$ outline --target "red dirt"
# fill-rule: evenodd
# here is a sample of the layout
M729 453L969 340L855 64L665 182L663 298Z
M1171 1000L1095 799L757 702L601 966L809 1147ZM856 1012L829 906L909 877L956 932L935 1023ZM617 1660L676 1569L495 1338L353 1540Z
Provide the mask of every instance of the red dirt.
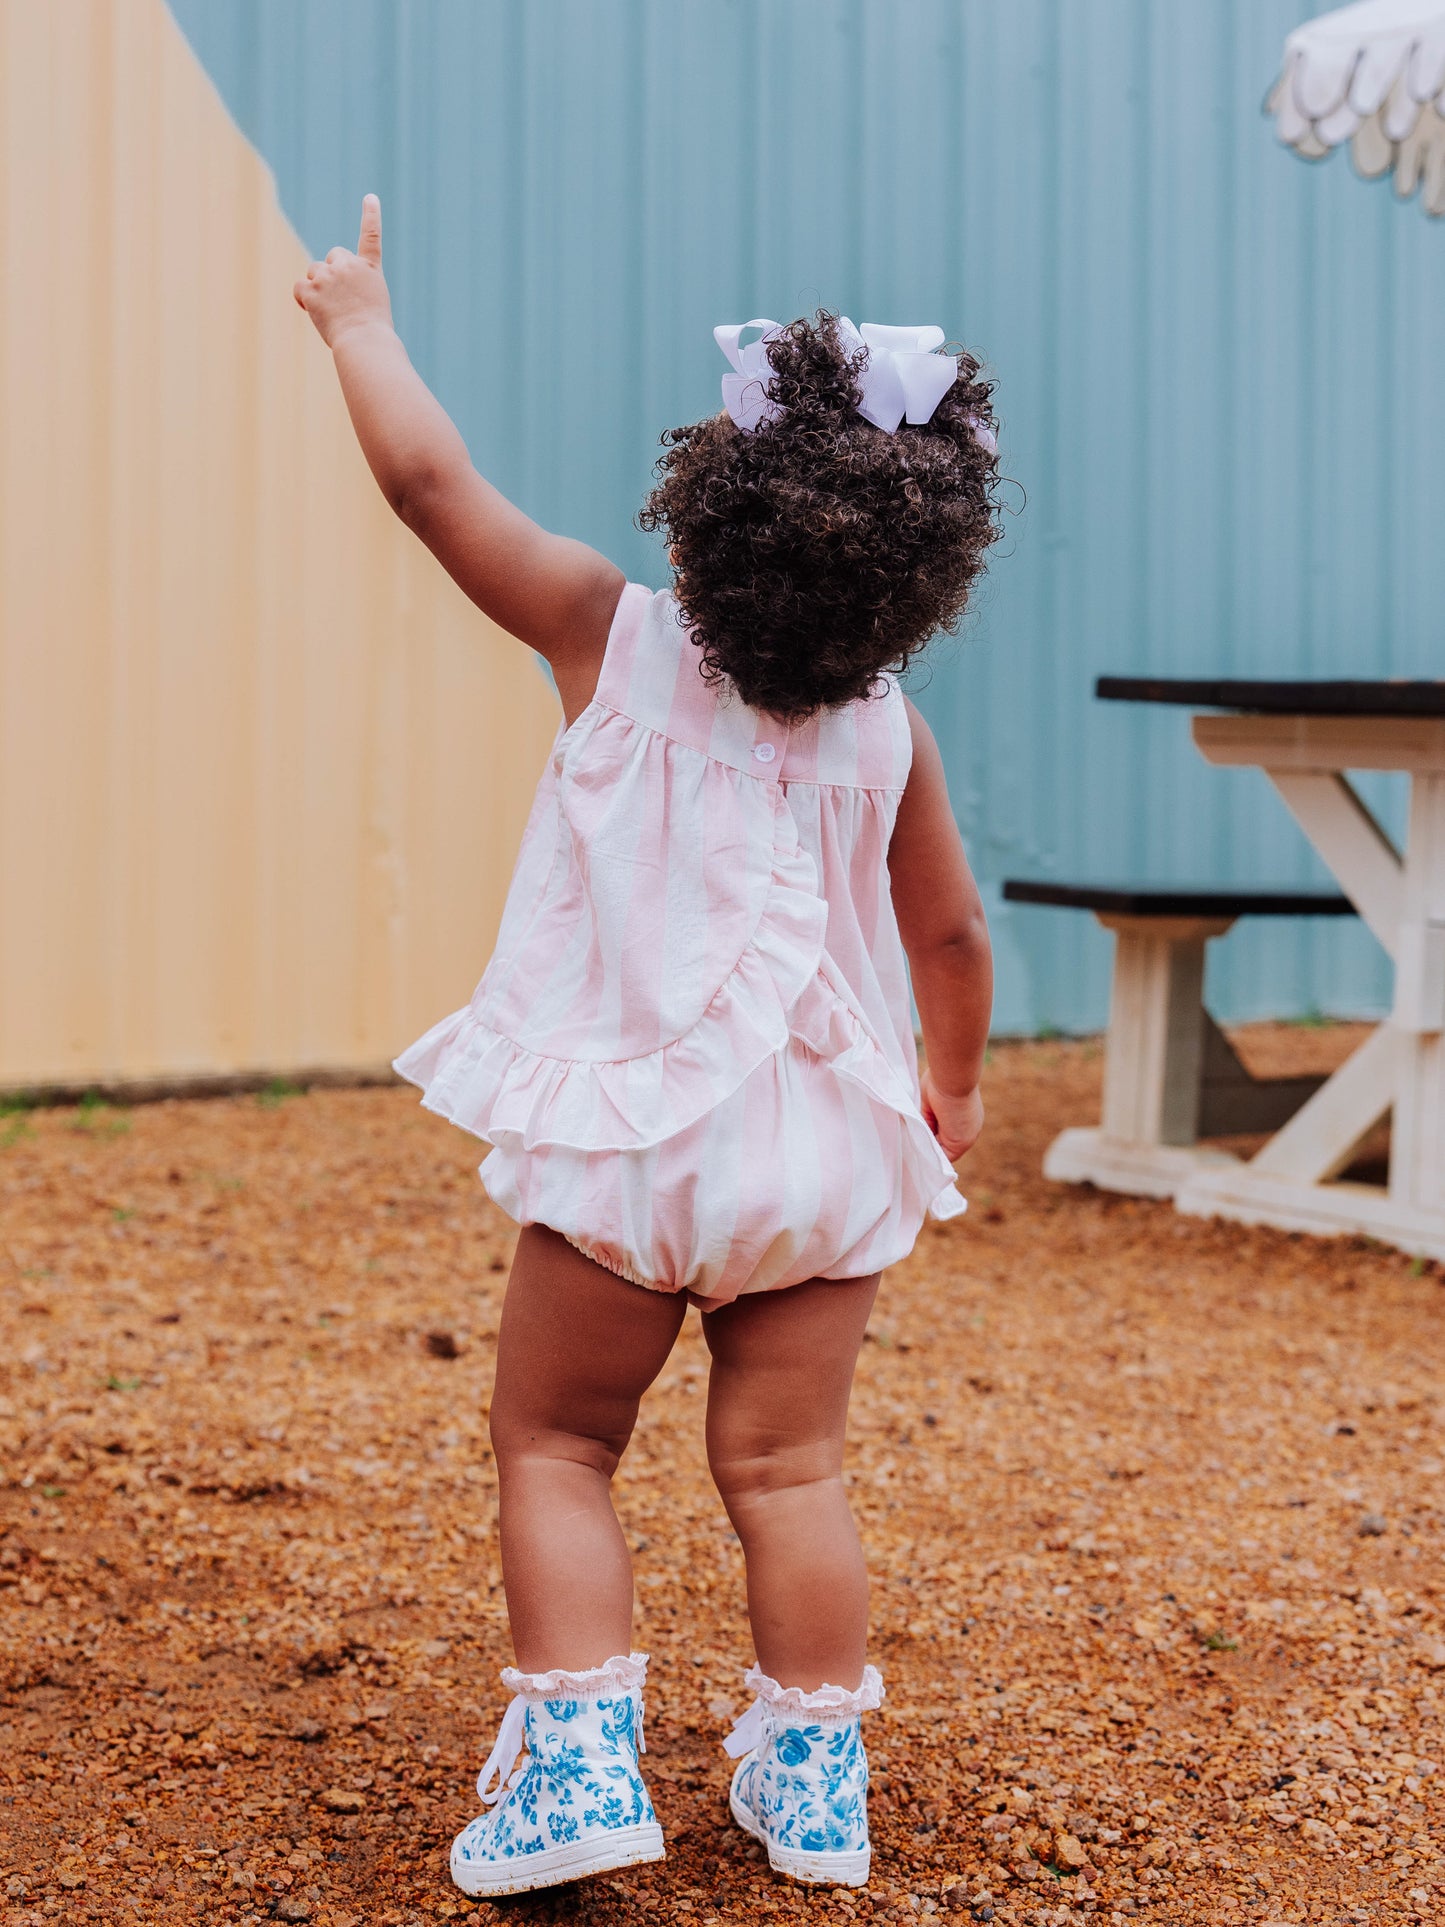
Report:
M985 1140L963 1170L973 1207L887 1278L856 1391L851 1477L876 1576L876 1653L890 1696L869 1720L875 1877L866 1893L800 1892L772 1879L726 1817L724 1732L748 1661L738 1551L707 1482L700 1440L705 1355L692 1317L619 1479L619 1506L638 1553L638 1641L653 1652L647 1769L670 1845L666 1864L491 1908L453 1894L444 1859L504 1704L496 1669L508 1658L484 1414L511 1230L479 1193L472 1144L392 1089L42 1112L0 1119L5 1359L0 1418L0 1893L9 1923L311 1920L326 1927L480 1918L708 1923L786 1917L1033 1922L1144 1917L1170 1923L1445 1920L1441 1713L1445 1689L1445 1566L1441 1558L1445 1279L1385 1248L1178 1219L1168 1206L1046 1185L1038 1161L1053 1130L1094 1114L1098 1046L1031 1043L995 1051ZM1244 1040L1273 1069L1339 1056L1346 1034L1277 1029Z

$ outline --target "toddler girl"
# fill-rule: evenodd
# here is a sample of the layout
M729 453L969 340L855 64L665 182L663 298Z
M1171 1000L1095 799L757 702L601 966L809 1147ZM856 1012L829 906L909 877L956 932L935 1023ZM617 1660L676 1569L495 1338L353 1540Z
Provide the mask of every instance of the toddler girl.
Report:
M892 674L959 614L995 529L990 391L971 356L943 354L941 330L864 328L835 317L715 331L729 364L719 415L671 433L642 525L668 534L675 583L653 594L582 544L545 533L482 479L391 328L375 196L365 201L359 245L310 266L294 293L329 345L362 449L389 503L484 611L551 664L565 717L529 821L493 959L469 1007L439 1024L397 1061L431 1107L489 1142L485 1188L521 1227L501 1321L491 1426L500 1486L501 1557L517 1666L501 1675L514 1697L479 1785L486 1809L455 1840L452 1877L473 1896L520 1891L663 1856L663 1840L638 1764L646 1655L631 1650L634 1586L609 1483L690 1304L699 1306L712 1359L706 1429L710 1468L745 1553L755 1701L732 1735L731 1813L779 1871L808 1882L862 1885L870 1867L860 1714L880 1704L882 1680L866 1659L867 1579L840 1472L851 1378L882 1268L908 1255L923 1221L963 1211L949 1162L970 1148L983 1123L978 1084L992 991L987 935L931 736ZM905 950L928 1053L919 1085Z

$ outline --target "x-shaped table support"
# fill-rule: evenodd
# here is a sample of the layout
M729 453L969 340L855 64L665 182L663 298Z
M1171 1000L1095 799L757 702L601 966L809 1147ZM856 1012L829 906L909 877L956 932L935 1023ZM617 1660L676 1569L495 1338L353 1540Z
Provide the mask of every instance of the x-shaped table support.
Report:
M1246 715L1197 715L1192 726L1196 745L1211 764L1261 767L1396 966L1392 1013L1246 1165L1200 1170L1176 1195L1180 1210L1308 1229L1363 1230L1429 1256L1445 1258L1445 717ZM1402 770L1412 779L1407 833L1404 851L1397 850L1347 778L1348 770ZM1346 1167L1361 1140L1388 1112L1392 1119L1389 1189L1328 1182Z

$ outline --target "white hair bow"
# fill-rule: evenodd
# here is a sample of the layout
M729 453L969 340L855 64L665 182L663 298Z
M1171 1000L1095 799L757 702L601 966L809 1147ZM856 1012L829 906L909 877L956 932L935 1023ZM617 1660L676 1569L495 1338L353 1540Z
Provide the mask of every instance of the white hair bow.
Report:
M908 327L863 324L860 330L845 316L838 321L839 341L850 355L864 348L867 356L858 374L860 415L886 432L893 433L903 419L918 426L927 422L958 376L954 356L938 354L946 338L938 326ZM784 332L776 322L762 319L714 328L715 339L734 371L721 379L724 408L738 427L747 432L785 412L769 392L773 373L767 345ZM992 431L975 423L975 435L986 448L993 442ZM741 346L741 334L755 327L762 331L757 340Z

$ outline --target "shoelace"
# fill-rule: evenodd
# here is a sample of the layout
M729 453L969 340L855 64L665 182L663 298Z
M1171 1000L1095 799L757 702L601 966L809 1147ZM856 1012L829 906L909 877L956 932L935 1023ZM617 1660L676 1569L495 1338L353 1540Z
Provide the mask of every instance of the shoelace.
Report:
M494 1747L478 1777L477 1786L478 1795L485 1805L494 1805L523 1778L527 1770L525 1766L513 1770L525 1744L526 1701L519 1695L509 1703L502 1720ZM638 1753L646 1753L643 1719L643 1705L639 1695L635 1726ZM495 1772L498 1784L492 1792L486 1790Z
M503 1717L493 1749L478 1777L477 1791L484 1804L491 1805L499 1801L526 1769L520 1769L514 1776L512 1771L524 1746L526 1703L522 1697L516 1696L509 1704ZM488 1793L487 1788L495 1772L497 1779L495 1791Z
M763 1706L760 1699L755 1698L750 1706L737 1720L731 1732L722 1742L724 1750L730 1758L738 1758L759 1747L764 1736L763 1721Z

